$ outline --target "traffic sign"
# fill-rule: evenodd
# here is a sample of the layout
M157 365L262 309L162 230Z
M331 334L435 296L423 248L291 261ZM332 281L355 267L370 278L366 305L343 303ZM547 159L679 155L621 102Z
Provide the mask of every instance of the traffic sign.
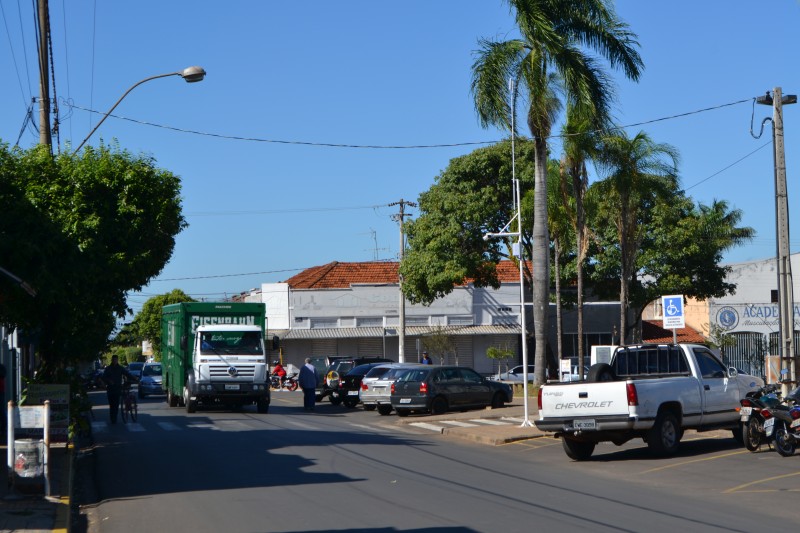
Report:
M683 299L683 295L670 295L668 296L662 296L663 322L664 329L676 329L685 327L685 323Z

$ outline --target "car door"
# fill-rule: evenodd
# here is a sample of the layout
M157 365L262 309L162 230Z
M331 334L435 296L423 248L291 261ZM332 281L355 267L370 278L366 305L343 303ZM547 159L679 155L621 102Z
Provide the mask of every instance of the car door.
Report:
M438 370L433 379L434 386L436 387L436 395L442 395L447 399L448 403L451 407L461 406L465 404L465 392L463 380L458 368L449 368L445 367Z
M727 369L711 351L703 348L695 348L693 351L698 365L701 378L701 389L704 396L705 407L702 421L703 425L725 422L735 419L737 414L735 409L739 404L740 395L737 380L729 378Z
M463 395L463 405L489 405L491 401L492 390L489 385L480 374L469 368L459 368L460 379L462 383Z

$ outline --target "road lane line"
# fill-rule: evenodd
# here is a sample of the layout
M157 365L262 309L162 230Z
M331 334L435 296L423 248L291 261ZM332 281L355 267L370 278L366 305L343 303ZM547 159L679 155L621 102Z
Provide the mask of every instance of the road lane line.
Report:
M723 494L737 492L744 488L749 486L768 482L776 480L800 475L800 472L792 472L794 473L785 474L762 479L749 482L723 491Z
M710 457L706 457L669 465L664 466L651 469L642 472L640 473L645 474L677 467L695 463L709 461L723 458L736 455L752 453L746 450L743 450Z

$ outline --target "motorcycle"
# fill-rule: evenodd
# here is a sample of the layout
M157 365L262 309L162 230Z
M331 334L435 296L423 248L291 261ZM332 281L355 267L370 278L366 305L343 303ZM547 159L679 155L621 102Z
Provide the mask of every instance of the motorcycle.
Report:
M270 377L270 386L274 389L286 389L290 391L296 391L299 385L296 374L288 374L282 378L278 375L272 374Z
M749 451L754 452L758 450L760 446L768 441L764 426L765 418L762 413L765 408L778 409L782 401L778 394L779 386L774 384L769 384L749 393L740 400L740 420L744 435L744 445Z
M800 438L798 430L800 426L800 387L790 392L784 400L785 402L780 409L762 409L762 413L765 417L764 427L767 437L773 437L775 450L782 456L787 457L794 455Z

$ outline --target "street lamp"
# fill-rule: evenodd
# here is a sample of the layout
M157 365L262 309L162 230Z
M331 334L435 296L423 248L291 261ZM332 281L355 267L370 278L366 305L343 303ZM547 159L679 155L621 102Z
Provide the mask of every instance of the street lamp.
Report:
M521 427L529 427L533 425L529 419L528 396L528 361L526 315L524 287L522 229L520 183L515 174L515 93L516 87L513 80L509 80L512 98L511 107L511 137L512 159L512 190L516 211L515 215L499 233L487 233L483 236L484 241L498 237L517 237L517 241L514 245L514 251L519 261L520 291L520 313L523 367L524 418ZM515 218L517 222L517 232L509 231L511 224Z
M202 67L196 66L192 66L180 71L152 76L139 81L129 88L105 114L97 124L80 144L74 152L78 152L90 137L128 94L135 88L144 83L154 79L172 76L180 76L188 83L195 83L203 80L207 72Z

